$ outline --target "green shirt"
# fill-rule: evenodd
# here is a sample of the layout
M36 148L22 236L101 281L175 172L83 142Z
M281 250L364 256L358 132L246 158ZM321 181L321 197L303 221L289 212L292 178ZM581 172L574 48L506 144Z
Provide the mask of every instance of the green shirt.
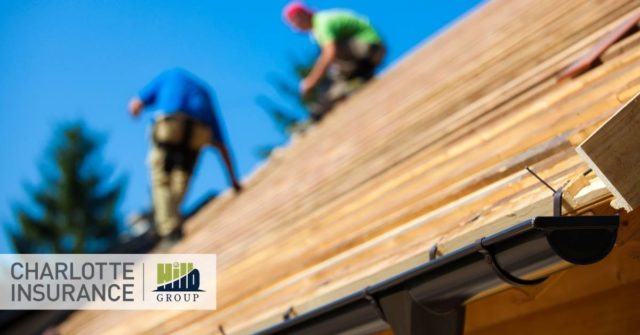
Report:
M347 39L353 37L362 42L374 44L381 43L381 39L375 29L371 26L366 18L357 15L351 12L343 10L328 10L316 12L313 16L312 27L312 33L318 44L322 46L340 40Z

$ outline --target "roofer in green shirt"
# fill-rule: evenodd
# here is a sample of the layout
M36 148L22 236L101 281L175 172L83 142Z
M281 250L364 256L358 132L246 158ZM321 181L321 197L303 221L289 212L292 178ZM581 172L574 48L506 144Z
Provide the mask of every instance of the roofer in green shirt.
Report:
M321 49L321 54L309 74L300 84L300 92L302 96L307 96L321 81L326 76L329 82L328 87L318 91L318 106L311 106L312 119L320 120L333 106L337 102L343 99L360 87L374 76L374 71L381 62L385 54L385 48L379 35L369 23L367 19L347 10L328 10L315 12L301 3L293 2L286 6L283 13L284 17L288 23L298 30L310 33L319 45Z

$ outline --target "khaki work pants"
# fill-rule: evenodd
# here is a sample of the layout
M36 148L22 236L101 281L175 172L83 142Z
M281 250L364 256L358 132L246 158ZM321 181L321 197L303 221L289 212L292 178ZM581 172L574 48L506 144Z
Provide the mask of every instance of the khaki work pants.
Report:
M201 140L197 141L195 137L211 138L211 131L209 127L197 121L191 121L193 128L188 131L190 138L170 136L177 133L184 134L184 124L175 120L182 120L183 116L179 115L168 119L172 122L165 122L166 118L157 120L152 132L153 145L148 158L148 162L151 174L152 194L154 209L154 219L157 233L161 237L165 237L181 227L182 219L180 208L201 149L207 141Z
M321 84L318 90L318 96L317 103L308 106L313 119L320 120L333 106L337 102L343 99L355 91L368 81L373 77L375 68L381 63L386 51L382 44L373 44L360 41L354 38L337 42L336 58L329 69L325 83Z

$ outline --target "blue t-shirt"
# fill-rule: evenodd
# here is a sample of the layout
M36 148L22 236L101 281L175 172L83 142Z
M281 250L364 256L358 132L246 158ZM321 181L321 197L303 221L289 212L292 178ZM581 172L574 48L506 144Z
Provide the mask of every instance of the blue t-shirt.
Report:
M185 70L177 68L165 71L155 78L142 89L138 94L138 98L143 102L145 106L152 106L154 109L166 114L170 114L181 112L186 114L210 126L212 130L214 140L222 142L222 137L217 118L213 107L213 103L208 91L207 86L192 74Z

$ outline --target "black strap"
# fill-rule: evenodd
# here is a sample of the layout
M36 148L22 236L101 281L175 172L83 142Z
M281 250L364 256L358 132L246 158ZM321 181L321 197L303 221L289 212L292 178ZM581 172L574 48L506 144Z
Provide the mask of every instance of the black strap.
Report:
M283 315L283 320L288 320L296 316L297 316L297 312L295 310L293 306L291 306Z
M190 149L186 150L183 147L169 144L156 144L160 149L164 151L165 156L163 168L165 172L169 173L175 169L180 169L191 173L195 167L199 155L199 151L194 150Z
M549 277L545 277L529 280L520 278L515 276L511 274L505 270L498 264L496 259L494 253L489 250L483 243L484 238L478 241L477 244L479 248L478 252L484 256L486 261L492 268L495 274L503 281L511 285L516 286L527 286L536 285L541 283Z
M429 261L435 260L437 258L438 254L438 245L437 243L432 246L432 247L429 251Z
M562 211L563 193L563 189L561 188L554 192L553 199L553 215L557 217L563 216L562 215Z
M194 122L192 118L188 117L187 117L184 122L184 127L181 141L180 142L180 147L186 151L186 150L190 150L190 144L193 132L194 126Z
M377 316L381 319L387 322L384 312L381 307L377 299L371 295L370 291L370 287L366 287L363 291L363 295L366 300L372 305Z
M167 143L159 141L157 137L157 131L154 126L152 133L154 144L159 148L164 151L165 157L163 166L163 170L168 173L177 168L192 172L198 157L199 151L191 148L190 145L195 125L195 121L189 117L186 117L182 123L183 128L182 137L178 143ZM181 120L174 119L174 121L181 122ZM168 118L173 118L173 116L168 116ZM165 122L165 120L161 120L160 122Z

